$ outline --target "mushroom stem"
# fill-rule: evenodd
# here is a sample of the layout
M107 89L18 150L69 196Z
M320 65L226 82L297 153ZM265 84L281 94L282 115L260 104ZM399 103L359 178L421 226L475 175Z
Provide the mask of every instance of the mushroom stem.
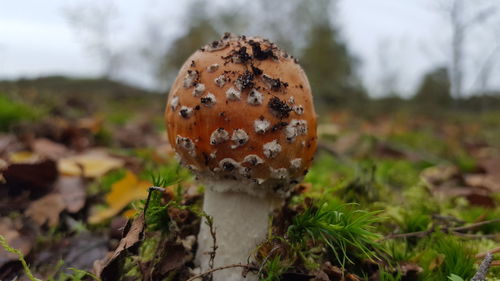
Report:
M284 201L280 197L268 195L262 196L251 195L247 193L235 191L219 191L222 190L234 190L239 188L235 185L241 184L234 181L219 181L206 184L203 209L205 213L213 217L213 226L215 230L217 245L213 266L218 267L236 263L246 264L251 261L250 257L258 245L266 239L270 213ZM201 225L198 240L198 248L196 256L196 262L203 271L209 270L210 254L213 249L213 238L205 219ZM257 281L257 276L250 271L244 279L241 268L232 268L213 273L213 281ZM220 185L234 185L231 189Z

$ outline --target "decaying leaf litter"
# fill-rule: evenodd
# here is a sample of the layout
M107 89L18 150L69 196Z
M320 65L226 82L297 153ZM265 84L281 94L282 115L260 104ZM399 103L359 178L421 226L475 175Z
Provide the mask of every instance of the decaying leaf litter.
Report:
M258 263L238 266L258 272L261 280L445 280L453 274L467 280L475 274L479 263L488 251L498 252L499 235L498 178L500 167L500 133L493 131L490 117L472 119L465 116L448 116L436 119L402 113L396 119L381 113L377 118L364 118L346 111L323 115L320 127L321 144L313 167L302 184L296 186L285 207L274 215L268 238L255 252ZM208 279L210 275L198 271L192 263L201 216L202 187L196 185L187 171L177 165L172 151L167 144L161 120L162 109L154 98L143 97L142 106L130 109L126 124L93 112L85 112L78 116L46 116L35 122L15 124L12 130L0 134L0 212L1 216L0 233L11 247L20 251L34 276L43 280L80 280L75 277L93 279L90 275L69 268L83 270L104 280L187 280L196 276ZM0 280L28 280L18 256L1 248L0 253ZM144 218L143 209L149 186L155 183L164 188L165 192L153 191L150 204ZM494 254L488 277L492 280L498 275L498 254ZM109 114L113 110L103 105L97 111ZM156 107L159 117L149 115ZM149 113L142 113L146 104Z

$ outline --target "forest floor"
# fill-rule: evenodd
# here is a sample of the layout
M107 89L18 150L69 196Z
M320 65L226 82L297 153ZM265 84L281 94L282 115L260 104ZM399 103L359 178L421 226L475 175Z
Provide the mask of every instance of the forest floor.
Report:
M258 270L260 279L269 281L280 280L470 280L488 251L500 252L500 112L469 113L445 112L428 115L395 110L363 116L347 109L321 114L319 127L320 145L313 165L303 183L297 185L287 205L274 214L269 238L256 251L256 262L246 266L246 270ZM178 165L166 140L163 119L164 96L144 95L51 95L31 91L20 96L14 93L0 94L0 258L0 280L186 280L199 273L193 264L203 193L188 171ZM500 280L500 254L494 254L487 280ZM165 192L153 191L149 207L144 216L144 205L149 186L164 186Z

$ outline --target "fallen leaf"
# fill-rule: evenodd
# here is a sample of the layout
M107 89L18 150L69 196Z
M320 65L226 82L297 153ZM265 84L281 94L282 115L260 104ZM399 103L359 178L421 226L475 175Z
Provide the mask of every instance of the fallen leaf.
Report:
M500 157L496 157L498 158L486 158L479 161L479 166L488 174L490 174L496 176L500 178Z
M169 241L162 246L162 251L160 255L160 260L154 265L153 276L163 277L167 274L172 271L180 268L187 262L192 259L192 254L187 251L185 247L181 244ZM157 280L163 279L162 277Z
M32 142L31 146L34 153L48 159L56 160L68 154L69 152L67 148L63 145L44 138L41 138L36 140Z
M500 192L500 181L495 176L488 174L466 174L468 175L464 175L464 182L469 186L477 188L485 188L490 190L495 193Z
M101 234L95 234L88 232L83 232L71 237L64 237L51 242L51 245L46 245L40 249L32 256L30 266L37 269L39 274L46 276L56 273L55 270L70 274L73 272L68 268L76 268L88 271L92 270L94 262L105 257L108 252L108 238ZM56 265L64 260L64 266L58 267Z
M418 276L423 270L421 267L414 263L404 263L400 265L402 275L404 276L404 280L418 280Z
M77 123L77 127L80 129L88 130L94 134L98 133L101 130L103 122L103 117L101 116L94 116L92 117L87 117L79 119Z
M29 191L32 197L39 197L49 192L52 188L54 182L58 179L58 174L55 162L51 160L44 160L46 161L32 164L11 164L3 173L10 196L15 196L20 194L24 191Z
M5 160L1 159L0 160L0 171L6 169L8 166L8 164Z
M79 211L84 207L86 200L86 196L85 187L82 179L78 177L61 176L58 180L55 185L55 189L61 196L63 200L66 210L70 213L75 213Z
M102 176L111 170L122 167L124 165L124 161L120 159L109 156L107 153L100 151L93 151L83 154L69 157L58 160L58 170L63 174L73 176L82 176L92 178L96 178Z
M428 186L433 187L440 185L447 181L451 180L459 175L459 171L456 166L448 165L438 165L440 166L435 166L427 168L421 172L420 177Z
M5 153L7 153L17 146L19 146L19 142L16 141L16 137L13 135L0 134L0 156L1 156Z
M325 273L329 279L326 280L340 280L343 276L344 275L343 270L336 266L334 266L329 262L325 262L321 267L321 271Z
M50 226L56 226L59 222L59 216L61 212L65 209L65 205L64 200L60 194L56 193L52 193L32 202L31 204L25 212L25 215L31 218L36 223L40 226L44 225L46 223Z
M21 230L22 226L22 222L17 221L17 222L7 217L0 217L0 235L4 236L7 242L11 247L16 249L20 251L23 255L27 255L31 250L34 238L34 236L24 235ZM0 268L5 264L11 261L14 261L18 259L17 255L6 251L1 245L0 248Z
M114 239L121 239L122 237L123 232L124 228L129 220L123 217L119 216L120 217L116 217L111 220L109 228L110 230L110 237Z
M127 219L130 219L134 217L135 217L136 213L137 215L137 210L133 209L130 209L125 211L121 214L122 216L123 217Z
M92 224L99 223L116 215L131 202L138 199L144 199L147 195L147 190L152 184L146 181L139 181L135 174L130 171L127 171L125 177L112 185L111 190L106 196L105 200L109 207L94 214L89 217L88 222Z
M32 164L40 161L41 159L40 155L38 155L32 152L28 151L17 151L19 152L14 152L9 155L9 162L15 164L22 164L20 163Z
M133 253L137 251L144 234L144 217L142 214L131 222L129 221L126 226L121 240L118 246L113 253L103 260L96 261L94 264L94 270L99 277L104 281L119 280L122 274L120 270L125 258L129 253Z
M482 188L464 187L443 184L445 185L435 186L432 190L433 194L439 197L444 198L464 197L468 200L470 204L474 205L487 207L491 208L495 208L495 202L490 191Z

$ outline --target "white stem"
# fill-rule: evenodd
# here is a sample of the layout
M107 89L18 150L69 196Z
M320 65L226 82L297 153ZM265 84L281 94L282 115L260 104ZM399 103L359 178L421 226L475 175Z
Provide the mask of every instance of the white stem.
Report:
M282 200L276 197L264 196L261 197L241 192L225 191L221 191L221 185L225 185L229 184L236 185L236 182L214 182L207 186L205 191L203 208L204 212L213 217L214 224L217 243L217 248L214 260L214 267L240 263L247 264L257 245L266 239L270 213L279 205ZM202 272L209 269L210 254L213 246L213 239L210 233L210 230L204 219L201 225L198 240L198 248L196 256L196 262L201 268ZM257 276L253 273L248 273L245 279L242 276L242 268L232 268L214 272L213 275L214 281L257 281ZM225 190L232 190L226 187ZM218 186L209 186L213 184Z

